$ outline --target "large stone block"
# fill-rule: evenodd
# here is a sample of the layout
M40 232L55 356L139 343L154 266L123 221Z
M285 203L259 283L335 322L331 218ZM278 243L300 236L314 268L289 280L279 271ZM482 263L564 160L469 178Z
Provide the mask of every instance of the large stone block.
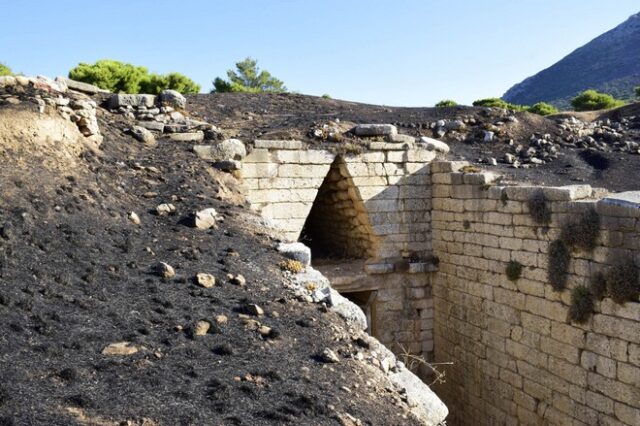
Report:
M113 94L109 99L108 104L109 108L114 109L121 107L125 107L129 106L134 107L153 107L155 103L155 95L139 94Z
M302 149L303 145L302 141L294 140L254 140L254 148L278 149L289 150L295 150Z
M362 124L357 126L353 129L356 136L365 136L370 137L381 136L394 135L398 133L396 126L389 124Z

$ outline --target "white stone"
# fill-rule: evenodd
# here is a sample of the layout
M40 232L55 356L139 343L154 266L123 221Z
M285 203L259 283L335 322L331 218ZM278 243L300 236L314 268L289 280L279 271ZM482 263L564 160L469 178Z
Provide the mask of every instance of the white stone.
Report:
M355 127L354 130L355 135L360 136L385 136L394 134L398 134L396 126L389 124L362 124Z
M428 150L443 153L448 153L450 149L448 145L441 141L427 137L421 137L420 139L421 143L425 144L425 148Z
M293 243L280 243L276 249L286 257L290 259L299 261L306 266L309 266L311 262L311 252L310 248L303 244L304 243L297 242Z

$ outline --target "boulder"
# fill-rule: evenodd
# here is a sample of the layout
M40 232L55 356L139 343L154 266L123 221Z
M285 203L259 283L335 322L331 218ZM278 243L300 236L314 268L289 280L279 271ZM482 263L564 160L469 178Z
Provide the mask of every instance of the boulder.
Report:
M242 169L242 164L240 161L234 160L224 160L220 161L216 161L213 163L213 167L219 170L226 172L232 172L237 171Z
M387 136L386 135L386 140L391 143L405 143L412 144L415 142L415 138L409 135L401 134L391 134Z
M143 127L139 126L134 126L130 131L134 138L139 141L144 143L146 145L154 145L156 142L155 137L150 131Z
M398 133L396 126L389 124L362 124L354 127L354 132L356 136L365 136L369 137L382 136L386 136Z
M186 109L186 98L182 94L177 91L173 90L163 90L157 98L158 106L167 106L178 109Z
M243 142L237 139L227 139L222 142L211 145L196 145L192 148L199 158L207 160L218 161L234 160L239 161L245 158L247 154L246 148Z
M445 143L441 141L434 139L426 137L421 137L420 141L424 144L426 149L428 150L446 154L450 150L449 146Z

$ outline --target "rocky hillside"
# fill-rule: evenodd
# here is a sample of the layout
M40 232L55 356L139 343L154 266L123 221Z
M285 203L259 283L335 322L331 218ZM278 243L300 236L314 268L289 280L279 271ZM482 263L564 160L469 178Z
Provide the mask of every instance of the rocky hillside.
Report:
M335 292L309 266L286 257L301 257L299 252L280 245L279 237L248 209L234 177L197 158L189 141L204 134L193 126L215 134L213 125L185 117L181 95L164 98L119 96L117 104L106 104L50 80L21 78L0 80L0 253L0 425L91 425L114 426L315 424L320 425L410 425L433 424L420 401L429 390L385 348L363 331L362 313ZM133 124L131 103L138 105L137 115L152 115L172 132L152 134Z
M633 87L640 85L640 13L630 17L628 20L576 50L552 66L513 86L503 95L503 99L511 103L530 105L540 101L548 102L566 110L570 105L569 100L582 90L594 89L611 94L620 99L629 99L633 97Z

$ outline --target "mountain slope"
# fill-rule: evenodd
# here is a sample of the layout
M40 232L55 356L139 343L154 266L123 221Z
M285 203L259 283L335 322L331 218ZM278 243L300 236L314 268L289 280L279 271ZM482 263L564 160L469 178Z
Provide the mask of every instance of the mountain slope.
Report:
M640 85L640 13L631 16L628 20L576 50L555 64L509 89L502 97L506 101L519 104L533 104L540 101L546 101L561 107L568 107L570 99L578 92L591 88L609 93L619 98L627 99L632 97L633 87Z

